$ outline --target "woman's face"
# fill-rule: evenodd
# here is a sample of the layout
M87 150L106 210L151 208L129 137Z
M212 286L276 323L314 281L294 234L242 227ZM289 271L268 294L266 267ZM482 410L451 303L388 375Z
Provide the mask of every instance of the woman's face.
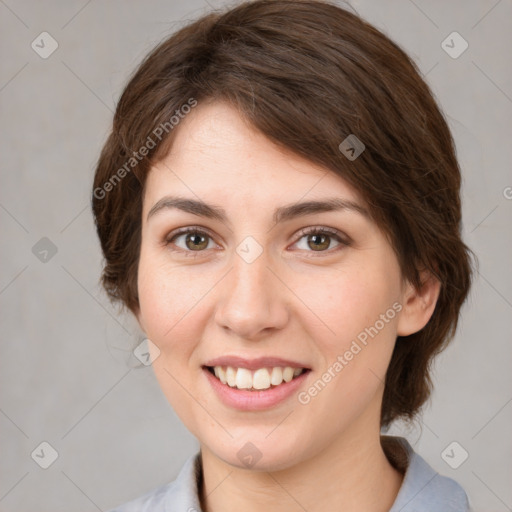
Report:
M278 147L246 125L234 109L222 103L200 104L180 123L171 153L149 172L144 197L141 250L138 277L140 308L137 316L144 331L161 352L152 364L159 383L174 410L205 449L229 464L246 468L259 458L258 468L283 469L311 457L336 443L356 436L362 440L378 432L384 378L400 324L400 311L408 285L403 284L397 259L385 236L365 214L364 203L342 178ZM335 201L343 206L336 209L299 207L302 203ZM260 391L242 390L221 382L220 376L241 387L259 387ZM309 370L291 380L289 368ZM223 367L217 378L206 366ZM178 197L187 201L175 206L170 203ZM189 227L192 233L179 233Z

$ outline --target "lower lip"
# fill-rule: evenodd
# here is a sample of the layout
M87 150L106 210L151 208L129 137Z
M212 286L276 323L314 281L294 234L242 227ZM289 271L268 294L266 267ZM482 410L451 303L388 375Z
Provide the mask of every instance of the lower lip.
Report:
M283 402L296 392L303 382L310 371L306 371L289 382L284 382L278 386L266 390L258 391L241 390L237 388L232 388L226 384L222 384L209 370L203 368L207 378L213 388L223 403L228 406L241 410L252 411L268 409L277 405Z

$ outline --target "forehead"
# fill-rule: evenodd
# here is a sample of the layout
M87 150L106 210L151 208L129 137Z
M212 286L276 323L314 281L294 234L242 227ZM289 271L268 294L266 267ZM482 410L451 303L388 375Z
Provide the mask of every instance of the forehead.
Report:
M206 104L200 104L177 125L170 153L150 169L145 188L145 212L165 194L186 196L210 200L218 204L238 202L240 206L254 206L268 202L285 202L317 199L336 196L362 204L361 198L349 184L335 173L275 144L247 123L234 108L223 102L214 102Z

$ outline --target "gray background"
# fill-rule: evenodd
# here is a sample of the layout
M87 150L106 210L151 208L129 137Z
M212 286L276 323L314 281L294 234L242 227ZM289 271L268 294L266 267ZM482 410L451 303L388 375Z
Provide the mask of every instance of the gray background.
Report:
M117 314L98 285L102 259L89 206L94 165L109 128L113 109L129 74L152 46L183 24L214 7L225 5L221 0L71 1L0 0L0 102L2 126L0 210L1 242L0 300L1 328L0 390L0 511L104 511L174 479L184 460L199 447L165 400L149 367L138 368L130 349L143 338L132 318ZM363 0L351 2L355 9L398 42L417 61L446 114L455 137L464 177L464 238L479 256L480 268L455 341L435 362L435 394L417 428L393 427L391 433L407 436L417 451L438 471L457 480L466 490L475 509L499 512L512 509L512 435L511 337L512 274L510 270L512 193L511 159L512 75L510 67L512 0L490 1ZM42 31L48 31L60 46L51 56L43 60L30 46ZM455 30L469 43L469 48L455 60L442 49L441 42ZM30 455L45 440L58 451L58 459L47 469L42 469ZM453 470L440 455L453 440L469 453L467 461ZM42 262L32 249L43 236L51 240L58 252ZM462 449L456 446L455 458L461 457Z

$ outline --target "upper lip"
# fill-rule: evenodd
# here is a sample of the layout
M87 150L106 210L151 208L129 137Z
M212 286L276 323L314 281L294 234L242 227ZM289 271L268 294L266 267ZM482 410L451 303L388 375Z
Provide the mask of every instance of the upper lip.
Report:
M214 367L215 366L229 366L237 368L245 368L251 370L255 370L266 367L283 367L302 368L309 369L307 366L299 362L276 357L261 357L252 359L248 359L237 356L224 356L212 359L206 362L204 366Z

